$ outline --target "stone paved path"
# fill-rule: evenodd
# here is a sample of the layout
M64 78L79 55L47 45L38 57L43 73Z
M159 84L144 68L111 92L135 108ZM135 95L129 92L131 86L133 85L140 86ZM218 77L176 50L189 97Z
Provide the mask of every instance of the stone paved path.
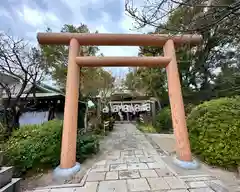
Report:
M200 174L182 176L180 175L166 163L162 160L167 156L160 149L156 150L153 146L139 130L137 130L135 126L131 124L118 124L112 134L112 141L111 145L113 145L115 150L108 154L105 159L96 163L85 175L79 184L72 184L57 186L52 186L48 188L39 188L34 191L37 192L152 192L229 192L235 192L240 191L240 189L232 189L228 190L221 181L212 176Z

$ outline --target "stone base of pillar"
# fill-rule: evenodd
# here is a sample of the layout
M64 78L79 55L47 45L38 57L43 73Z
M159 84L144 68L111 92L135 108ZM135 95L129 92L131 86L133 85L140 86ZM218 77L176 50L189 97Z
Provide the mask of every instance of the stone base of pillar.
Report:
M190 161L191 162L187 161L183 161L178 159L177 156L174 156L173 159L174 164L178 166L179 167L183 168L184 169L192 170L197 169L200 167L200 163L198 161L194 160Z
M55 181L59 181L60 182L72 179L72 178L76 173L80 171L80 163L76 162L76 165L74 167L70 168L60 168L60 166L56 167L54 171L53 172L53 178Z

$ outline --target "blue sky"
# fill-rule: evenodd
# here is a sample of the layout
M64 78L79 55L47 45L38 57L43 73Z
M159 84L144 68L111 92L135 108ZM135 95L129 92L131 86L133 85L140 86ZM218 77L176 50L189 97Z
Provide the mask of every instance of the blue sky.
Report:
M69 24L78 25L81 23L87 24L91 32L98 30L101 33L134 33L147 32L145 31L139 31L133 30L133 23L132 19L127 16L124 11L124 0L85 0L87 1L79 0L6 0L2 0L0 6L0 30L11 33L15 36L24 38L32 42L37 43L36 38L36 33L45 31L48 26L55 32L58 32L64 24ZM138 47L100 47L100 52L107 56L137 56L138 52ZM115 76L121 76L126 73L127 69L125 68L118 68L112 69L111 70Z

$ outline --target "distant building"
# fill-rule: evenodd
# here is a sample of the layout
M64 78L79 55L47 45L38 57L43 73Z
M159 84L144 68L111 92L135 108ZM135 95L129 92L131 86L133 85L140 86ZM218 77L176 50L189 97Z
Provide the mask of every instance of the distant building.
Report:
M20 81L19 79L11 75L5 73L1 73L0 71L0 82L4 84L5 85L11 86L12 85L19 83ZM6 95L3 88L0 85L0 108L2 107L3 97Z
M19 121L20 125L29 124L39 124L54 118L63 118L64 103L65 97L63 93L59 90L48 85L40 83L34 86L31 84L27 84L22 94L21 94L19 102L21 114ZM0 95L1 97L0 110L3 114L3 109L9 107L8 103L10 102L10 107L13 101L16 101L16 98L22 87L22 83L21 80L8 74L0 73L0 81L7 85L11 90L11 99L2 87L0 87Z
M112 90L102 90L97 97L99 101L100 105L101 110L100 110L103 115L108 114L110 110L112 112L111 113L115 118L118 121L136 121L139 117L139 115L144 114L144 116L148 116L149 118L147 119L150 119L154 121L156 112L156 104L157 100L155 98L151 97L148 96L143 93L136 91L129 90L124 86L118 85ZM107 105L105 101L103 100L109 101Z

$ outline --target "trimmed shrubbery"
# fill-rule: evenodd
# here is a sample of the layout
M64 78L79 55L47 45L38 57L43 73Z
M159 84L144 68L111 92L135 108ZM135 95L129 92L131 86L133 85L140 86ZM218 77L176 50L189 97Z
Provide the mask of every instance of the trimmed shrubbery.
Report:
M185 106L185 112L187 116L190 112L191 114L192 109L196 106L195 105L190 103L186 105Z
M162 132L160 131L167 132L172 132L172 126L171 111L169 107L167 107L163 108L157 115L156 120L156 128L157 132Z
M159 112L156 117L156 131L160 133L161 132L168 132L172 133L173 131L172 122L171 111L170 107L166 107L164 108L160 111ZM192 104L188 104L185 106L185 110L186 114L189 114L193 108L195 106Z
M4 149L5 155L4 161L6 165L10 165L15 167L15 175L19 176L20 175L26 173L27 170L45 167L54 167L58 165L60 160L61 141L62 131L62 121L58 120L54 120L45 123L41 125L31 125L22 127L18 130L14 131L12 135L7 142ZM93 135L86 135L82 136L78 135L77 144L77 159L81 162L91 155L99 150L99 145L98 138Z
M213 165L229 168L235 168L240 165L240 96L235 98L222 98L205 102L201 104L194 108L188 116L187 121L188 126L191 145L193 151L199 158L203 160L207 163Z
M99 139L97 135L93 135L90 134L86 135L78 136L77 141L77 152L76 157L77 155L77 159L80 163L82 162L90 156L90 155L95 154L99 151Z

